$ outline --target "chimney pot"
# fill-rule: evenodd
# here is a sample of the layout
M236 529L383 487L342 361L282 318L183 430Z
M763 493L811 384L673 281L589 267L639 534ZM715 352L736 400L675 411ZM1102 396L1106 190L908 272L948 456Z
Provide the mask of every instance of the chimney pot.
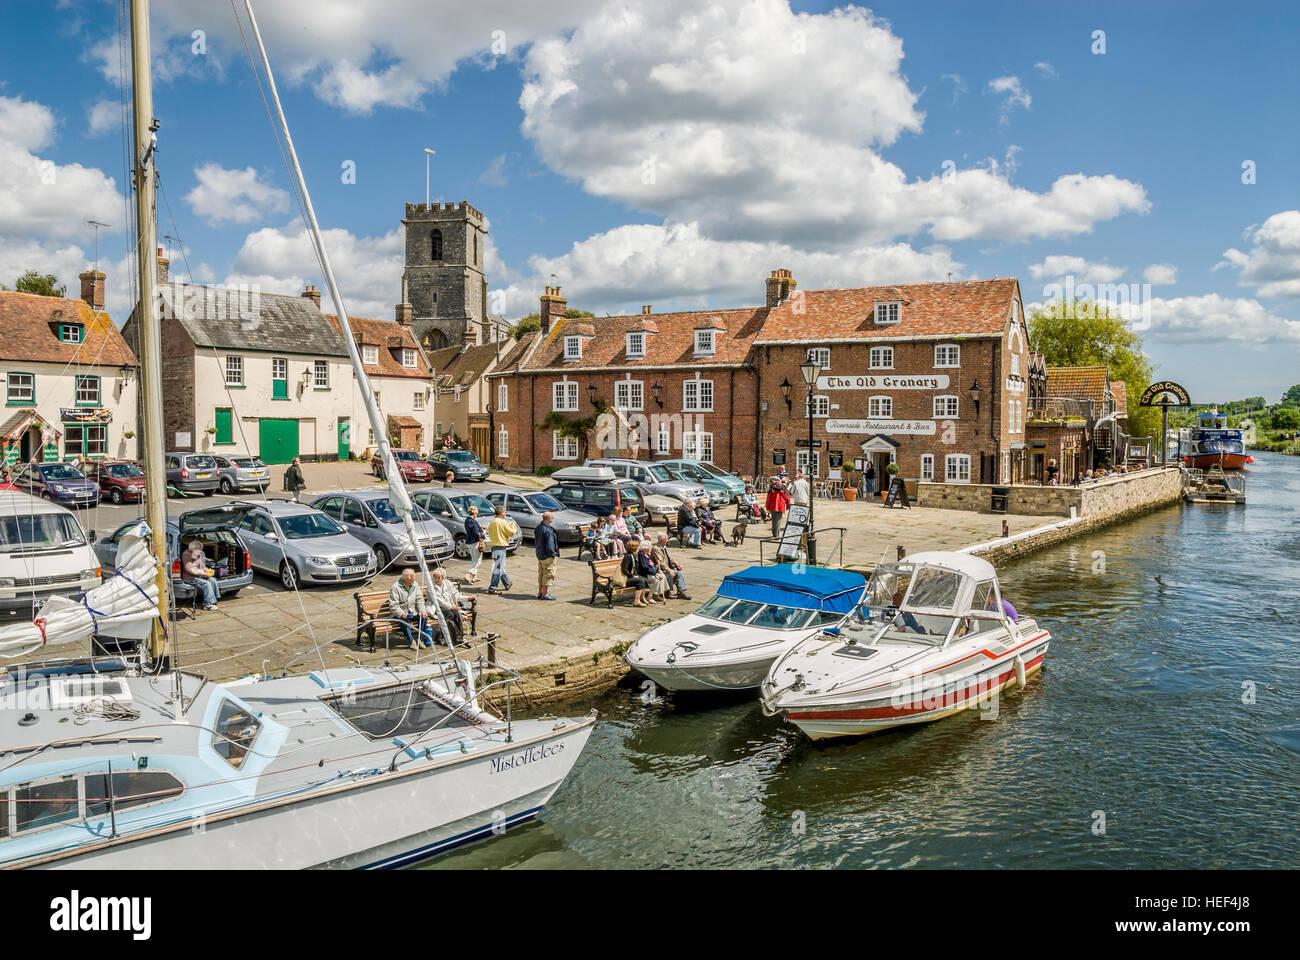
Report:
M789 299L796 284L789 269L775 269L766 281L766 307L772 308Z
M105 282L105 274L97 270L89 270L78 275L81 282L81 299L91 306L94 311L102 312L104 308Z
M321 294L314 284L308 284L300 296L312 300L315 306L319 309L321 305Z
M557 286L545 286L546 293L542 296L540 305L541 327L543 335L548 337L555 320L564 318L566 314L567 303L561 294L561 288Z
M652 312L652 305L644 305L642 308L642 315L650 315Z

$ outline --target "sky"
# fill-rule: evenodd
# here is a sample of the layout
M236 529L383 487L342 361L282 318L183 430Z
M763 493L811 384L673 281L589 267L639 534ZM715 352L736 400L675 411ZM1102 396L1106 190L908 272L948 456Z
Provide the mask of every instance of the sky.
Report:
M769 270L789 267L802 289L1016 275L1027 305L1100 284L1142 338L1159 377L1180 381L1199 403L1262 394L1271 403L1300 378L1300 74L1294 60L1300 5L1199 3L889 2L857 7L785 0L491 0L477 4L421 0L263 0L255 5L291 129L350 314L389 318L400 295L403 203L424 201L427 153L432 200L469 202L488 216L489 310L514 318L535 310L545 284L561 284L570 306L605 314L761 304ZM76 296L78 274L96 260L93 220L101 221L97 263L108 275L108 309L121 323L132 302L123 76L119 0L8 4L0 48L0 283L31 269L57 274ZM176 276L211 283L256 283L264 292L293 293L321 280L231 4L207 0L152 4L154 107L158 118L159 230Z

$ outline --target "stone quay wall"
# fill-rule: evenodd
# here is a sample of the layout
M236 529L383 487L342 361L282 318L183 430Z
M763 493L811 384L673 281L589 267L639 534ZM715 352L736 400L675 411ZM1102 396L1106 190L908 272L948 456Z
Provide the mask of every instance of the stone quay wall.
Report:
M1008 513L1019 515L1093 518L1104 517L1110 520L1177 501L1181 493L1181 472L1175 467L1150 469L1089 482L1080 486L996 485L1008 490ZM918 484L917 505L989 513L994 485L986 484L923 483Z

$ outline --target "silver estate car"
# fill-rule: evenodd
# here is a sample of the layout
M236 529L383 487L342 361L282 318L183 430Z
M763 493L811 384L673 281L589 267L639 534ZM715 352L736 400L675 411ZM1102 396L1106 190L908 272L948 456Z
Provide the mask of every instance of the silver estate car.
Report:
M273 500L263 503L241 503L250 509L238 525L239 533L248 549L254 569L278 578L286 589L320 583L336 584L363 581L377 573L377 564L374 554L366 544L350 534L333 518L307 505L284 500Z
M589 524L593 519L591 515L570 509L550 494L542 492L528 492L515 489L486 490L483 495L491 504L491 510L504 502L507 516L519 526L522 535L532 539L537 526L541 523L543 513L549 511L553 513L553 523L559 544L574 543L582 538L585 524Z
M477 508L480 525L485 531L493 516L494 505L479 494L453 489L418 489L412 492L412 501L426 510L452 531L454 542L454 551L457 558L470 559L471 547L466 543L465 526L469 508L473 506ZM507 554L513 554L523 542L522 528L510 540L507 546Z
M626 458L593 458L585 461L583 466L611 468L617 478L631 480L646 488L652 493L671 497L680 502L690 499L696 500L708 494L705 486L701 483L674 475L657 463Z
M337 491L318 496L310 505L339 521L345 529L372 549L381 572L393 565L404 566L418 564L417 548L426 560L440 562L453 554L454 542L450 530L417 504L414 508L414 517L419 546L410 543L404 522L382 489Z
M245 489L253 489L265 493L271 482L271 472L265 463L255 457L241 455L228 457L221 455L214 455L219 479L219 488L222 493L229 495Z

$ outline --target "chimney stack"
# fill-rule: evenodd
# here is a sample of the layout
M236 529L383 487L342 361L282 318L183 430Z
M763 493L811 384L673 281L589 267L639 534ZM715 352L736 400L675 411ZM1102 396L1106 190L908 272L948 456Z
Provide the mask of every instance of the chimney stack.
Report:
M168 284L169 268L169 260L163 256L163 250L161 247L157 249L157 283L161 286Z
M395 318L398 323L407 326L411 324L413 317L413 306L409 301L407 277L404 271L402 278L402 302L395 306Z
M478 345L478 333L476 324L471 321L467 323L463 339L463 343L465 347L473 347Z
M793 290L797 285L789 269L775 269L766 281L766 307L772 308L791 298Z
M300 296L311 300L319 310L321 304L321 293L314 284L308 284Z
M540 310L541 320L541 329L543 336L549 336L553 325L555 321L564 319L566 315L567 301L561 294L561 288L557 286L553 287L547 285L545 294L541 298Z
M104 311L105 291L105 274L97 270L89 270L78 275L81 282L81 299L90 305L95 312L100 312Z
M652 311L652 305L643 305L642 308L642 315L644 316L651 315Z

